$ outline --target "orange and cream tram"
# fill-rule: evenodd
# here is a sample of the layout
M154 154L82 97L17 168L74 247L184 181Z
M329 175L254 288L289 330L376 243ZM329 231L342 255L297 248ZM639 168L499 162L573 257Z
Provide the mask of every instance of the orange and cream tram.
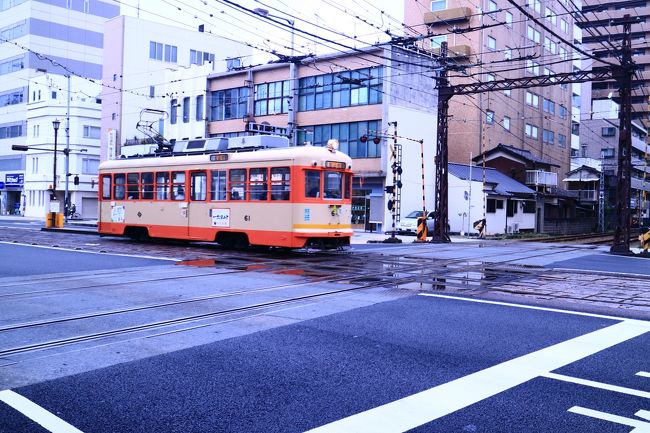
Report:
M228 148L213 153L141 157L105 161L100 166L98 232L105 235L122 235L140 239L151 237L215 242L230 247L256 245L295 248L311 247L328 248L349 245L352 234L351 221L351 195L352 181L351 158L329 145L326 147L302 146L253 150Z

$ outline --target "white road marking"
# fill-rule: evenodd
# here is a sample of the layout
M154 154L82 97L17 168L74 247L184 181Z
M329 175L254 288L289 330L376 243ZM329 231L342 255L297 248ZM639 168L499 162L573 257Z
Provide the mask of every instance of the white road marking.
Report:
M26 398L10 390L0 391L0 400L12 407L37 423L52 433L84 433L79 430Z
M578 406L575 406L567 410L570 412L615 423L617 424L626 425L634 428L631 433L650 433L650 423L607 413ZM635 415L640 417L648 411L638 411Z
M543 377L572 383L601 389L635 396L650 399L650 392L647 392L619 386L583 379L563 375L554 373L547 373L542 375Z
M582 312L572 311L553 308L519 304L498 301L494 301L479 299L461 297L439 294L421 293L419 296L431 297L454 300L470 302L505 306L551 312L598 318L621 321L619 320L633 321L637 320L613 316ZM643 321L638 322L647 323Z
M650 372L639 371L641 372L637 372L636 375L638 376L650 378Z
M390 403L362 412L308 431L312 433L402 433L464 408L564 366L620 343L650 332L650 322L626 320L613 325L554 345L435 387Z
M22 246L45 249L49 249L61 251L69 251L79 253L92 254L105 256L109 256L126 257L148 259L168 261L172 261L176 262L181 261L181 259L173 258L167 258L154 256L140 255L127 254L113 253L105 253L93 251L78 250L70 248L55 247L39 245L34 245L23 243L10 242L4 241L0 241L0 244L15 245Z

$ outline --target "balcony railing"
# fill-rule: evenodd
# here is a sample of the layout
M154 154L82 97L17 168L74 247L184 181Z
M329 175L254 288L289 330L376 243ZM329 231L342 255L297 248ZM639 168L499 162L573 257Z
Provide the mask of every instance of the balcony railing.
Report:
M579 201L588 202L593 202L597 201L599 192L595 190L577 190L578 195L578 199Z
M545 186L558 186L558 177L557 173L549 172L541 170L526 170L526 185Z

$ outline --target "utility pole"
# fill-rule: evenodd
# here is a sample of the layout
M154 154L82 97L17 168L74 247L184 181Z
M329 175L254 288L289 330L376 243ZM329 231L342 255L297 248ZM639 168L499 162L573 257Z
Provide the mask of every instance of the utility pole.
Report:
M631 104L632 82L635 69L632 59L631 36L631 26L630 15L625 15L623 19L623 29L624 37L622 45L622 58L621 67L618 78L620 102L619 120L620 118L618 152L618 170L616 194L616 226L613 243L610 249L610 253L621 254L630 254L630 230L631 218L630 205L631 177L631 126L632 108Z
M437 140L435 162L436 171L435 180L435 220L431 242L438 243L447 243L451 242L448 227L448 117L449 101L453 95L453 90L450 86L447 77L447 53L448 47L447 42L442 42L440 49L440 56L439 60L441 67L438 77L437 87L438 91L437 130Z
M69 160L70 138L70 73L67 76L67 101L66 124L65 128L66 136L66 145L64 153L65 155L65 180L64 203L64 221L67 222L70 204L69 189Z

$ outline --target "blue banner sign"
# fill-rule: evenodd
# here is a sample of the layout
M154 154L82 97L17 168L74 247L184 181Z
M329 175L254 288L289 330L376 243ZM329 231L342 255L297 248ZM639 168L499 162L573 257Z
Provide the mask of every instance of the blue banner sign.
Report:
M23 186L24 182L24 174L20 173L16 173L18 174L6 174L5 177L5 183L7 187L10 187Z
M0 182L0 190L4 189L5 185L5 184L4 182Z

